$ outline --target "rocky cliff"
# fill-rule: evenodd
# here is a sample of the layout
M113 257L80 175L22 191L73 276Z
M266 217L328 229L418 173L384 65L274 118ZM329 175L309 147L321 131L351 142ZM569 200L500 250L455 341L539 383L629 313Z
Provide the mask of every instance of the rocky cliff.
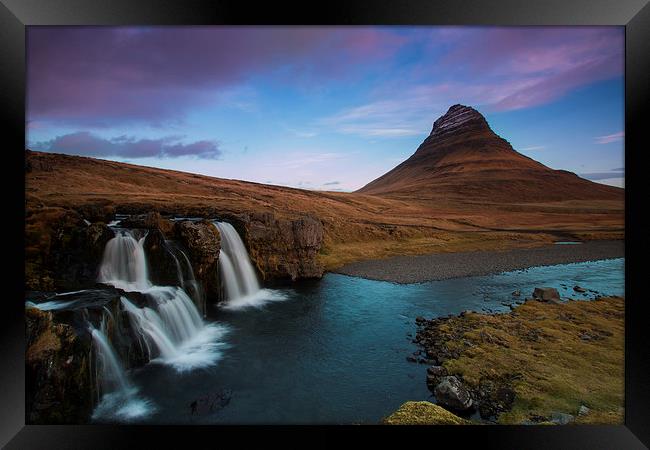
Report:
M311 217L305 217L293 220L277 218L271 213L254 213L240 216L235 218L234 225L243 236L251 258L259 271L264 280L277 279L290 279L322 277L324 269L316 258L322 246L324 233L322 223L318 220Z

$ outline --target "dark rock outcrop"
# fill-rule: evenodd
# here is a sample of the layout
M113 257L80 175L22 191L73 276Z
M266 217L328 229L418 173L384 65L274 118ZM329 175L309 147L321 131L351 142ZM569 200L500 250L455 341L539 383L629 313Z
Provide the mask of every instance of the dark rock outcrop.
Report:
M179 245L187 250L187 255L191 262L196 279L200 282L203 291L208 301L217 302L222 299L221 288L218 275L218 258L221 246L221 242L219 233L215 225L207 220L198 222L186 221L176 222L174 228L174 234Z
M150 281L156 285L172 286L179 284L179 278L177 261L164 236L160 229L154 228L148 232L143 245L147 257L149 273L148 273Z
M106 243L115 235L104 223L86 224L80 214L71 210L51 210L32 214L27 218L26 229L26 290L73 290L91 287L95 284L98 269Z
M91 344L89 336L81 337L71 325L53 322L51 313L28 307L26 311L26 326L27 336L26 367L27 419L28 423L57 424L86 422L92 410L94 396L91 365L89 357Z
M126 228L158 229L165 235L167 236L171 234L174 227L173 222L162 217L158 211L152 211L145 214L132 215L124 219L120 222L120 226Z
M66 296L66 300L75 300L77 304L72 309L43 311L34 307L26 307L26 400L27 422L34 424L75 424L87 422L93 409L102 393L97 391L97 371L95 353L89 326L100 329L102 321L106 321L105 331L107 337L126 369L142 366L149 361L150 356L145 346L141 345L140 336L133 330L127 313L122 310L120 299L126 294L135 305L142 306L147 304L146 296L139 293L128 293L112 287L103 288Z
M427 377L426 382L428 387L430 391L434 392L437 385L441 382L442 378L448 375L446 368L442 366L432 366L427 369Z
M77 207L76 210L84 219L92 223L96 222L109 223L115 215L115 208L111 204L105 203L89 203Z
M465 411L471 408L474 404L469 391L456 376L447 376L442 378L440 382L435 389L435 393L438 404L456 411Z
M321 222L311 217L305 217L294 220L277 218L271 213L255 213L240 217L238 221L233 224L243 236L251 257L264 280L280 278L287 278L294 280L301 278L316 278L322 276L324 269L317 259L323 240L324 230Z

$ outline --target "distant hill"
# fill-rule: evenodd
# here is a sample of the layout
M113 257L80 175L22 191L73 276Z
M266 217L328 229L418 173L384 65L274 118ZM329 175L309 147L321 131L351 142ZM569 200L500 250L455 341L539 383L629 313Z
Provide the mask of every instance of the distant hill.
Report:
M467 106L455 105L450 107L446 114L435 121L431 132L412 156L387 173L376 179L357 191L364 194L425 199L446 198L483 199L495 202L518 203L531 203L573 200L614 200L623 198L623 189L599 184L581 178L571 172L551 169L538 162L515 151L507 141L493 132L486 120L476 109Z

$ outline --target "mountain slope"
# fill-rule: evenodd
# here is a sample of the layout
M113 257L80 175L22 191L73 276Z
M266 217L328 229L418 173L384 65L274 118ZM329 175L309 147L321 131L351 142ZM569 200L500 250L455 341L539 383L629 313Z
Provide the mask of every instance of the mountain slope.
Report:
M411 157L393 169L357 191L366 194L424 199L451 198L460 198L512 203L525 202L540 202L574 200L611 200L622 199L623 190L585 180L570 172L550 169L542 164L515 151L507 141L494 133L483 116L473 108L461 105L454 105L434 123L432 131Z

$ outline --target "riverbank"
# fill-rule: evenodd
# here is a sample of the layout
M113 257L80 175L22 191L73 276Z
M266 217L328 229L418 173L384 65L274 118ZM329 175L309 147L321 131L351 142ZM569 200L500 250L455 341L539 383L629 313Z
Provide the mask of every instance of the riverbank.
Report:
M607 240L605 241L589 241L574 245L547 245L542 247L501 251L491 251L444 253L414 256L403 256L355 262L334 270L336 273L376 280L400 283L416 283L462 277L488 275L508 271L526 269L531 267L573 263L624 257L624 240Z
M438 393L442 382L449 382L448 378L454 378L455 391L469 398L470 408L477 408L484 419L502 424L572 423L623 424L624 402L624 317L625 300L621 297L605 297L591 301L545 302L530 300L510 313L491 315L472 313L429 320L420 319L416 340L434 365L428 370L427 384ZM418 417L408 417L411 423L424 423Z

